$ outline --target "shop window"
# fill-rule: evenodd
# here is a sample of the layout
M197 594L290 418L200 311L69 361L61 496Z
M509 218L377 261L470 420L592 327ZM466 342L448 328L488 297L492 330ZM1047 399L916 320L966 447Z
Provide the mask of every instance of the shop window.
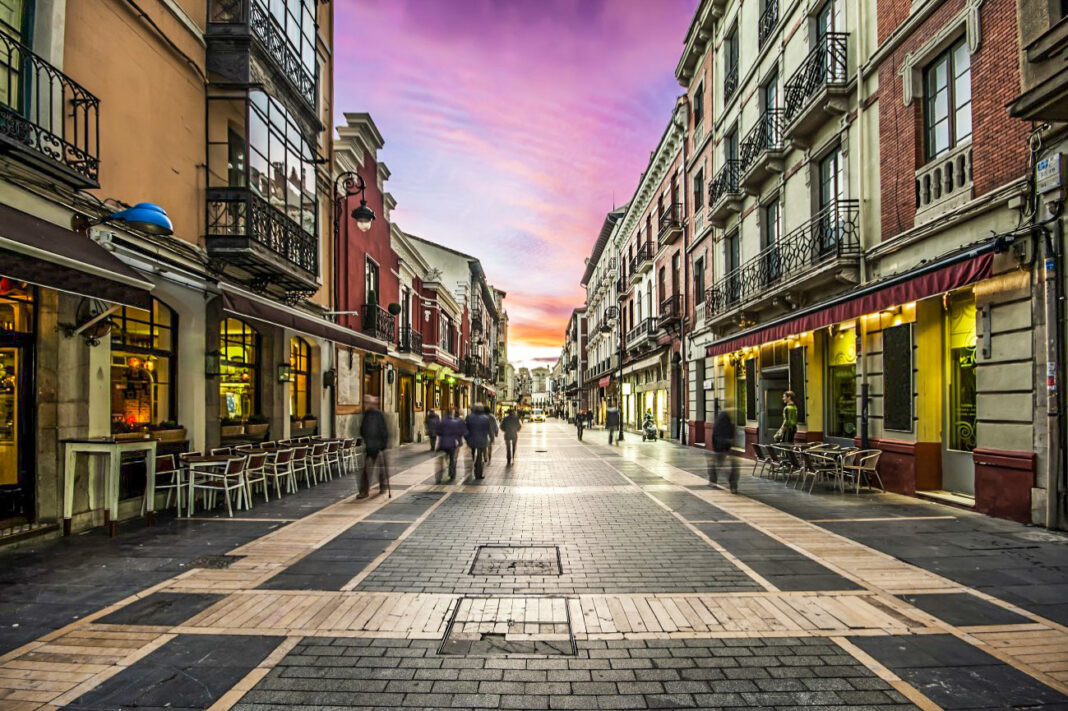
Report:
M950 297L947 306L947 349L949 385L948 416L949 434L948 449L969 452L976 448L976 361L975 357L976 337L976 310L973 294L969 291Z
M175 371L174 355L176 318L170 308L153 298L151 311L123 305L112 317L111 344L111 409L112 431L119 432L175 420L173 387Z
M311 414L309 397L311 369L310 358L310 345L303 339L295 336L290 342L290 416L302 417Z
M256 331L243 321L233 318L222 321L220 333L220 418L245 422L250 416L258 413L259 405L259 393L258 388L260 364L258 356L260 344L260 336Z
M757 386L756 367L757 363L756 358L750 358L745 361L745 375L746 379L745 386L745 408L746 416L755 418L757 411Z
M34 469L32 416L33 412L32 365L35 336L33 286L0 277L0 519L22 514L33 515Z
M703 304L705 297L705 277L704 258L700 257L694 263L694 303L697 305Z
M827 434L834 437L853 438L856 433L856 348L854 328L834 328L829 336L828 345L827 369L828 407Z
M911 324L906 323L884 329L882 333L883 339L883 351L882 355L884 391L883 395L884 411L884 428L889 430L912 431L913 373Z
M970 67L970 54L966 43L962 37L958 42L945 51L928 66L924 74L924 122L927 158L932 159L949 150L970 137L972 132Z
M798 423L806 423L806 352L805 347L796 347L789 350L789 387L795 394L795 403L798 413Z
M746 387L746 371L741 361L735 365L735 390L734 395L736 404L737 416L737 425L743 426L747 418L746 397L745 399Z

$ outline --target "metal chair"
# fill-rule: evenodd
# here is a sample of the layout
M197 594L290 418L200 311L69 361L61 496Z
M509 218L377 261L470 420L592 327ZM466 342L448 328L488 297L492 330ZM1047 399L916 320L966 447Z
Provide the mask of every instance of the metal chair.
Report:
M853 453L853 462L848 465L843 465L843 486L845 478L852 480L855 486L855 493L859 493L862 478L866 488L872 488L873 481L877 481L879 490L885 494L885 488L877 469L877 465L883 450L873 449L860 450Z
M174 454L156 455L155 462L155 491L158 495L162 491L168 492L164 508L170 508L172 493L176 498L176 512L179 518L182 514L184 487L184 469L177 463ZM143 516L147 510L147 494L143 497L141 512Z
M246 498L251 506L252 490L253 484L262 484L263 492L265 503L269 501L268 486L266 474L266 464L268 453L248 454L245 471L245 479L247 491Z
M214 448L209 451L212 456L227 455L231 454L231 447L222 447Z
M357 453L354 440L350 438L344 438L341 449L342 457L346 473L355 472L357 465Z
M193 464L191 488L194 494L197 489L210 493L213 497L217 492L222 492L226 501L228 515L233 518L233 507L230 495L231 490L237 492L236 502L239 510L244 500L246 510L249 505L245 498L247 494L244 477L246 458L242 456L230 457L224 464L218 464L201 467ZM193 496L188 503L188 512L191 517L195 507Z
M752 476L764 476L766 470L772 462L771 456L769 452L769 445L754 443L754 448L755 458L753 467Z
M309 451L311 475L314 484L326 479L327 462L326 457L326 443L312 443Z
M281 487L280 480L285 478L287 493L292 493L296 491L296 485L291 465L294 452L291 448L284 448L268 454L267 462L265 464L265 474L268 478L273 479L276 492L276 498L281 498Z
M326 447L324 455L326 466L326 478L330 480L334 478L333 474L335 467L339 478L343 473L343 469L341 447L341 442L337 440L331 440L326 442Z
M311 448L306 445L297 445L292 448L292 459L290 464L290 468L294 480L299 483L301 475L304 477L305 485L309 487L313 484L311 480L314 475L312 471L312 463L309 454Z

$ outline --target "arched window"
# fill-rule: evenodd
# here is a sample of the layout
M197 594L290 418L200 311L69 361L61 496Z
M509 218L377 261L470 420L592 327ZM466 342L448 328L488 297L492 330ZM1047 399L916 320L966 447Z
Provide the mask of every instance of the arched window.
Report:
M220 332L220 418L242 421L259 412L259 355L260 337L257 331L241 320L229 318L222 322Z
M151 311L124 305L111 317L113 325L111 332L111 399L112 431L120 431L176 420L174 383L176 371L174 353L176 345L175 330L178 323L174 312L160 300L152 299Z
M310 379L311 369L309 344L301 338L293 337L290 342L290 415L300 417L310 415Z

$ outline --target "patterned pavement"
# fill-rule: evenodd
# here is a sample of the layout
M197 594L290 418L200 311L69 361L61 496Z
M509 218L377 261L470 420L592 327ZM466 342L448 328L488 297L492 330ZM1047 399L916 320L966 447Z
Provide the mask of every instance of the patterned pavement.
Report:
M393 452L394 496L355 500L350 476L247 511L240 521L206 515L195 521L168 520L149 530L131 525L114 541L92 534L0 554L0 709L241 709L506 708L510 709L769 708L1068 709L1068 545L1060 536L890 494L799 493L779 483L744 475L739 496L706 484L704 451L631 438L609 449L605 432L591 429L580 444L569 426L551 422L523 428L516 465L506 468L500 447L484 478L435 485L433 460L419 447Z

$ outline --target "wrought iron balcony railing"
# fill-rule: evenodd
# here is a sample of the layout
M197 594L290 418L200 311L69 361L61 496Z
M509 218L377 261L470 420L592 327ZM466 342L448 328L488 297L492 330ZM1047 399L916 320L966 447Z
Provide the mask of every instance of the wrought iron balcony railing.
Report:
M705 293L706 318L710 318L748 302L778 284L793 281L818 265L847 256L857 256L860 252L859 227L859 202L855 200L842 200L829 205L812 217L809 221L774 243L766 247L754 257L727 274Z
M742 163L740 159L728 159L723 166L716 174L710 182L709 187L709 206L714 209L722 199L729 197L735 197L740 195L739 178Z
M481 310L476 310L472 312L470 319L472 333L481 333L483 328L483 314Z
M725 104L732 98L738 89L739 79L739 72L738 63L735 62L725 69L723 95L723 100Z
M777 151L783 149L782 133L782 123L784 111L782 108L770 108L763 113L741 143L739 147L740 159L743 173L749 170L762 154L768 151Z
M418 355L422 355L423 336L421 332L409 326L403 326L400 330L397 344L399 351L413 353Z
M682 203L672 203L665 213L659 217L659 245L662 246L669 244L682 232L684 216Z
M765 0L765 6L759 18L758 33L758 43L762 49L766 42L771 36L778 23L779 17L779 13L778 0Z
M275 283L292 290L313 289L318 288L318 238L248 188L209 188L207 192L207 222L206 247L210 258L224 265L229 264L246 270L253 278Z
M822 37L784 86L785 92L785 119L788 124L796 119L821 90L832 85L844 86L847 81L847 47L848 33L828 33Z
M310 109L314 112L317 106L317 63L313 74L302 61L301 53L287 37L284 29L272 16L266 5L266 0L211 0L209 7L209 34L221 27L227 27L223 33L232 35L247 33L255 39L283 76Z
M628 346L634 346L639 344L649 338L655 337L658 330L658 320L655 316L643 320L636 326L627 333L626 341Z
M646 265L651 264L653 256L650 243L645 242L638 246L634 257L631 258L630 265L630 272L632 277L643 272Z
M0 146L18 154L21 160L73 187L80 188L99 188L99 99L25 46L0 31Z
M393 342L396 337L396 318L378 304L364 304L362 308L362 332L376 338L388 342Z
M676 294L665 299L661 302L659 316L661 325L679 320L682 315L682 300L680 295Z

